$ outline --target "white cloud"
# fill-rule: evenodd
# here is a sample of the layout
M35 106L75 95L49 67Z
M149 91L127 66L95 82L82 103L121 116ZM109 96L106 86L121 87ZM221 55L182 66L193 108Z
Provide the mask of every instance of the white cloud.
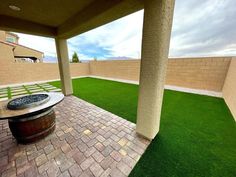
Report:
M91 46L84 49L83 54L90 53L94 45L105 49L111 51L106 57L112 57L123 56L132 57L136 58L140 56L141 42L142 30L143 14L143 10L135 13L115 21L106 25L102 26L90 31L75 37L69 39L69 43L74 45L73 47L69 44L70 51L76 51L80 46L84 44L84 45L91 44ZM91 58L91 56L87 56L87 58ZM82 51L77 51L80 53Z
M234 0L193 0L187 1L181 0L177 0L175 10L172 34L170 49L170 56L177 57L186 56L223 56L236 55L236 48L231 48L230 51L232 52L228 52L227 47L230 46L235 46L236 42L236 31L234 30L236 25L235 11L236 1Z

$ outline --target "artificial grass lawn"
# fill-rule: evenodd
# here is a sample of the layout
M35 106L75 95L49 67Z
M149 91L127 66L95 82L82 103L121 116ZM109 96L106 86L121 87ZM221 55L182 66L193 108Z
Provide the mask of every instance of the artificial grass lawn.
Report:
M223 99L173 91L165 90L161 119L160 130L158 134L155 138L130 174L131 177L135 176L146 177L144 176L155 177L236 177L236 124L232 116ZM138 90L138 86L136 85L122 83L91 78L73 79L74 95L82 99L94 104L130 121L136 122L136 117ZM50 83L55 86L60 87L59 81Z
M135 85L128 84L98 79L90 78L82 78L80 79L74 79L72 80L74 95L82 99L87 101L100 107L124 118L132 122L136 122L136 114L137 104L136 106L137 101L138 87ZM59 88L60 88L60 83L61 82L58 81L50 83L51 84Z

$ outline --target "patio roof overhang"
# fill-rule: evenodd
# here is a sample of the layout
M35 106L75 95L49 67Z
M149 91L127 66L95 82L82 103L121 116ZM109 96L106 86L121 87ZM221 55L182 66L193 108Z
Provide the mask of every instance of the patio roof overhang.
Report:
M0 5L0 29L13 31L36 35L44 36L49 37L69 38L100 26L113 21L127 15L142 9L143 7L143 0L114 0L110 1L106 0L78 0L80 1L72 0L61 1L59 0L50 1L42 0L44 1L33 0L15 1L3 0ZM20 11L14 11L9 8L10 4L16 6L20 8Z

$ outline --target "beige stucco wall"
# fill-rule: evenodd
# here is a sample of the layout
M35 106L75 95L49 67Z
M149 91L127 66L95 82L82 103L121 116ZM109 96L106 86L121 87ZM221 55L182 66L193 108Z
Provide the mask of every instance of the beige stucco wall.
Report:
M168 64L166 82L167 85L173 85L183 87L215 91L221 92L223 87L225 77L230 63L231 57L215 57L213 58L199 58L169 59ZM119 79L123 79L135 81L139 81L140 60L128 60L124 61L96 61L90 62L90 74L92 75Z
M13 53L12 49L13 51L13 46L7 45L0 42L0 64L1 70L3 66L4 68L4 63L14 62L14 57Z
M42 61L43 55L43 53L35 50L33 50L29 48L23 46L17 45L14 50L14 55L17 56L32 56L37 58L41 61Z
M2 64L0 71L0 85L16 84L20 83L31 82L49 80L55 80L60 78L59 73L58 64L52 63L4 63L4 68ZM72 77L83 76L87 75L89 74L89 70L88 63L79 63L77 64L70 64L71 74Z
M226 79L225 78L225 83L223 89L223 98L224 98L226 103L231 111L231 112L234 117L234 118L236 122L236 58L233 58L231 61L231 62Z
M6 37L6 35L5 31L0 30L0 40L5 41Z
M15 45L14 50L6 50L6 48L10 48L8 46L6 43L7 46L3 46L4 44L1 44L0 47L0 51L5 51L0 53L1 55L0 57L9 59L10 54L11 55L18 56L26 56L35 57L39 59L39 62L42 62L43 54L42 52L35 50L29 48L21 45ZM15 34L0 30L0 39L1 41L6 42L6 38L9 37L11 37L15 39L16 44L18 44L18 39L19 39L17 35L15 35ZM20 61L20 60L13 57L11 61L11 62ZM23 61L23 60L21 61L22 63Z

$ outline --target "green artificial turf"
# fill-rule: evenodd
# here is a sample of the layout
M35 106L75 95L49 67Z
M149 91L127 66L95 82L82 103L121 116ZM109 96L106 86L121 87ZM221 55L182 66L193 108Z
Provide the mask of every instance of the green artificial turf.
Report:
M124 118L132 122L136 122L137 98L138 93L138 89L137 85L133 85L124 83L117 82L98 79L90 78L81 78L79 79L74 79L72 80L74 95L82 99L87 101L100 107ZM50 83L51 84L59 88L60 88L60 83L61 82L58 81Z
M160 128L159 132L137 164L130 174L131 177L208 177L236 177L236 124L230 112L223 99L173 91L165 90ZM138 90L138 85L127 84L91 78L73 79L74 95L122 117L132 122L136 122L136 117ZM60 82L53 82L52 85L60 87Z

